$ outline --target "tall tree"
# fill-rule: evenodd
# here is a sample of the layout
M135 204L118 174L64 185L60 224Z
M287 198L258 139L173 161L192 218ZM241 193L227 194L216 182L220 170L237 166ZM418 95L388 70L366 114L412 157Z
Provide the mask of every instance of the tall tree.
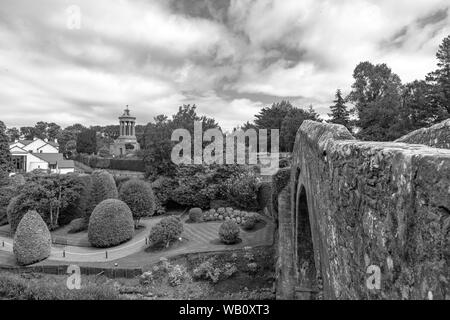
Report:
M96 131L91 129L87 129L78 134L76 142L76 149L78 153L92 154L96 153L97 148L96 139Z
M444 39L439 48L436 54L437 61L437 69L427 75L426 80L428 84L430 84L432 89L431 102L432 103L447 111L446 117L450 116L450 35Z
M357 134L359 138L366 140L372 140L387 141L399 137L398 133L393 132L391 129L399 120L401 104L401 79L385 64L380 64L374 65L369 62L361 62L355 69L353 75L355 81L352 86L352 90L347 99L354 103L356 112L358 119L356 123L360 130Z
M330 118L329 122L337 124L340 124L344 126L350 130L350 113L346 105L345 106L345 101L343 97L342 98L342 93L340 89L339 88L336 92L335 96L334 105L330 107L331 113L327 114Z
M290 102L284 100L280 102L274 103L269 107L264 107L255 117L255 124L257 129L268 129L267 136L267 151L271 153L271 129L275 129L281 131L283 121L288 113L294 108ZM283 152L284 150L283 144L280 140L280 148ZM259 145L258 148L259 151Z
M9 172L12 170L11 155L9 149L9 141L8 137L5 132L6 131L6 127L2 121L0 121L0 185L2 185L6 183Z
M261 110L259 114L255 115L255 120L254 122L258 129L277 129L281 130L282 123L288 112L293 109L292 104L288 101L284 100L278 103L274 103L269 107L265 107Z
M48 123L46 122L40 121L36 123L34 129L34 137L37 138L42 139L46 139L47 137L47 131Z
M33 140L35 136L35 128L33 127L25 126L20 128L20 134L24 139L29 140Z
M74 150L74 146L76 146L77 136L84 130L87 128L80 124L75 124L71 126L69 126L60 131L57 137L59 145L59 151L65 154L69 153L68 152L72 153ZM70 147L70 151L67 146L69 141L71 141Z
M53 141L58 138L59 135L61 131L61 127L55 123L51 122L53 123L48 123L46 130L46 137L51 141Z
M9 138L10 142L13 142L19 139L20 137L20 132L16 127L12 127L7 129L6 133Z
M288 152L292 152L297 132L304 120L308 120L321 121L318 114L314 110L311 105L308 110L298 108L294 108L290 109L283 120L280 133L280 147L281 151Z

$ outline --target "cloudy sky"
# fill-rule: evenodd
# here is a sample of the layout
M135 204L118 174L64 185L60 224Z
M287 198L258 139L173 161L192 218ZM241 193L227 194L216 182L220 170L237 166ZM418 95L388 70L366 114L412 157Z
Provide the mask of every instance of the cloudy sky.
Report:
M196 103L200 113L215 117L223 127L228 129L252 119L261 107L286 98L301 108L313 104L319 113L325 115L338 87L347 93L352 82L352 71L359 61L385 62L406 82L423 77L436 66L435 53L439 44L450 32L450 13L448 0L175 0L78 0L0 0L0 119L8 126L34 125L38 120L52 121L64 126L76 123L87 125L117 123L117 117L128 103L142 125L150 121L158 114L174 115L179 105ZM79 7L81 14L81 26L77 28L76 11Z

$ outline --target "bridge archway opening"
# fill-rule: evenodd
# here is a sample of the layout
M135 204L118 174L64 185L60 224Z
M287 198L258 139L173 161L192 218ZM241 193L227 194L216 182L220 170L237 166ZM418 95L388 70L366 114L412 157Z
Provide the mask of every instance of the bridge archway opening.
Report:
M318 292L317 273L314 256L314 250L311 227L308 208L308 201L305 188L302 184L297 190L296 213L297 231L296 229L297 239L297 251L296 253L297 257L296 261L297 267L297 283L296 294L299 299L314 299L316 293Z

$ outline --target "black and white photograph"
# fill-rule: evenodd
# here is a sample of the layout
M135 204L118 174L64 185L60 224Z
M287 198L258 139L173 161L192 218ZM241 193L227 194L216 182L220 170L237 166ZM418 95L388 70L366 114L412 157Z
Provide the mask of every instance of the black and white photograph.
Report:
M450 300L450 1L439 0L0 0L0 304L21 300L139 300L155 307L163 303L168 318L228 318L234 316L280 317L283 306L297 308L310 301L319 304L339 300Z

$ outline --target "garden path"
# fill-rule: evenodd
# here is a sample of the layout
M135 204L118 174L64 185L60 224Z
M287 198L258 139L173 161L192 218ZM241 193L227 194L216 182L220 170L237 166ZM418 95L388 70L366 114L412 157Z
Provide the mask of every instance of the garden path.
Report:
M143 251L148 247L146 239L148 232L140 232L131 240L125 243L115 247L106 249L87 247L52 245L51 256L46 260L54 265L54 262L75 262L96 263L108 263L116 261L120 261L121 266L134 264L135 261L127 261L127 256L133 255L134 259L145 260L146 264L150 264L157 261L162 257L168 257L186 253L209 252L240 249L239 248L269 245L273 243L274 224L267 220L267 225L262 229L250 232L241 231L241 236L242 242L236 245L231 246L222 244L218 239L218 232L221 222L195 223L185 223L182 236L184 243L176 246L172 249L164 250L160 252L147 252ZM12 242L11 238L0 236L0 250L2 253L0 256L0 263L4 263L12 260L8 254L13 256ZM152 226L162 219L158 217L142 220L141 224L145 225L146 229L150 230Z

